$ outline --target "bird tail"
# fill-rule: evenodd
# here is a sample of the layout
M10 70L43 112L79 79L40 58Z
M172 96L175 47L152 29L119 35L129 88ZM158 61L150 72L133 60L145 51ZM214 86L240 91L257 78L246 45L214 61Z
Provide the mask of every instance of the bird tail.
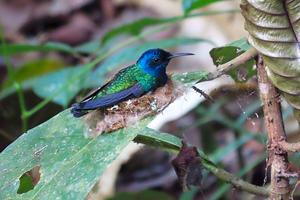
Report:
M76 103L72 105L71 112L72 113L74 117L78 118L83 116L88 113L88 111L84 109L82 109L82 107L80 103Z
M88 113L89 111L94 110L100 108L104 108L118 104L119 102L127 100L131 98L141 96L144 92L139 84L136 84L136 85L132 87L113 94L108 94L100 98L82 101L83 102L73 104L72 106L71 113L72 113L74 117L80 117Z

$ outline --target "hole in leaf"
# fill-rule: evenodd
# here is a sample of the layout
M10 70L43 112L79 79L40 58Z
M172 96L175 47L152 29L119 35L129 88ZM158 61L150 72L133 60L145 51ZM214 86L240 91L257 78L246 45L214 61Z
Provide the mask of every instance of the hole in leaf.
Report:
M34 189L35 185L39 182L40 178L40 166L35 166L30 170L24 173L19 179L20 183L17 192L19 194L25 193L33 189Z

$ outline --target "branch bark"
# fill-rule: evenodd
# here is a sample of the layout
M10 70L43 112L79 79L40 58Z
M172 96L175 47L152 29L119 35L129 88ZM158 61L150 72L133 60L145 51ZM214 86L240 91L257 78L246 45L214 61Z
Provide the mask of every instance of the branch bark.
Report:
M259 55L257 59L257 69L259 86L260 96L263 103L263 109L264 113L265 125L268 135L268 154L269 152L268 164L271 168L271 182L270 199L289 199L290 192L289 183L288 160L287 156L287 152L281 147L280 142L286 141L286 136L284 130L282 119L279 95L276 88L274 87L268 79L264 64L261 56Z
M291 152L299 152L300 150L300 142L294 143L289 143L283 139L283 140L278 143L282 146L280 147L286 151Z

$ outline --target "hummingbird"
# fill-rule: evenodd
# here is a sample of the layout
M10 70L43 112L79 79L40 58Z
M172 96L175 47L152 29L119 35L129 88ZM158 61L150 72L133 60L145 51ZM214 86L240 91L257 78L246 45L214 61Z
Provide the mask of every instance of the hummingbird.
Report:
M102 86L97 88L89 93L86 97L81 100L81 102L73 104L71 110L72 115L77 118L82 116L93 110L113 106L119 103L133 98L137 98L151 91L153 91L157 88L163 86L167 83L168 79L166 72L166 68L169 63L171 59L182 56L195 55L191 53L171 53L166 51L162 49L157 48L155 49L150 49L144 52L139 58L136 63L125 68L116 73L112 79Z

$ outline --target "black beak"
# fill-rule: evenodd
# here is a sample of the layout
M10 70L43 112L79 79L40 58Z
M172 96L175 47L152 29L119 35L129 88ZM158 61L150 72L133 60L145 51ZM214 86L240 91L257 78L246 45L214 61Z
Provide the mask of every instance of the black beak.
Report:
M185 56L194 55L193 53L176 53L172 54L172 55L167 58L170 59L177 57Z

